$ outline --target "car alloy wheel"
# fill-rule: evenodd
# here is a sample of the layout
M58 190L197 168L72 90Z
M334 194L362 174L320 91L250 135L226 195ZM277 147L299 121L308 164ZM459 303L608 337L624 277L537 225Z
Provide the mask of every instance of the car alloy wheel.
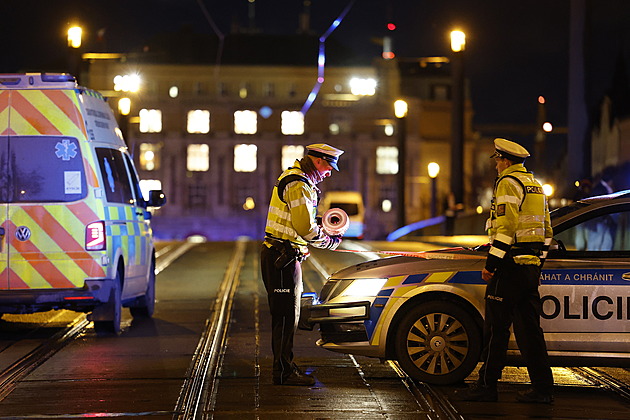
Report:
M457 382L467 377L477 364L481 350L481 332L470 314L455 304L447 301L433 301L414 306L402 319L398 326L395 341L395 349L398 361L403 370L413 378L425 382L437 384L448 384Z

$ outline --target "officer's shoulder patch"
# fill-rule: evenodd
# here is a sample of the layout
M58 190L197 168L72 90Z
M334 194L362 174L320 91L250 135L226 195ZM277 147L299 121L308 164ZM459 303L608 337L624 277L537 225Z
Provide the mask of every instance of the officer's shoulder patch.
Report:
M498 205L497 206L497 210L496 212L497 216L504 216L506 213L506 205L504 204L500 204Z

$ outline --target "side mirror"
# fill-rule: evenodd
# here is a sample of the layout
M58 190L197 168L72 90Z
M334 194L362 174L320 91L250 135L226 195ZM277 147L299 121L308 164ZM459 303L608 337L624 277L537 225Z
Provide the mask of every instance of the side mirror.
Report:
M166 197L163 191L161 190L152 190L150 191L149 192L149 198L147 202L147 206L149 207L153 207L157 208L162 206L166 204Z

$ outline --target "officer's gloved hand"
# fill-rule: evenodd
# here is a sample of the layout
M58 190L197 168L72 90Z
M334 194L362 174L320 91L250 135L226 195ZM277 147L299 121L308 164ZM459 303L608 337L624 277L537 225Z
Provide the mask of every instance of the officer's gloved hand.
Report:
M326 249L333 250L337 249L340 244L342 240L340 236L329 236L330 240L330 241Z

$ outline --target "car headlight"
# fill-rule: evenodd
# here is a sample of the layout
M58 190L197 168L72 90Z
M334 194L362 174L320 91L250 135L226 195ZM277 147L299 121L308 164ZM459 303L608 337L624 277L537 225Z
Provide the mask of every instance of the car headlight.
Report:
M382 278L367 278L365 279L356 279L342 292L341 296L368 297L376 296L383 286L387 280Z

